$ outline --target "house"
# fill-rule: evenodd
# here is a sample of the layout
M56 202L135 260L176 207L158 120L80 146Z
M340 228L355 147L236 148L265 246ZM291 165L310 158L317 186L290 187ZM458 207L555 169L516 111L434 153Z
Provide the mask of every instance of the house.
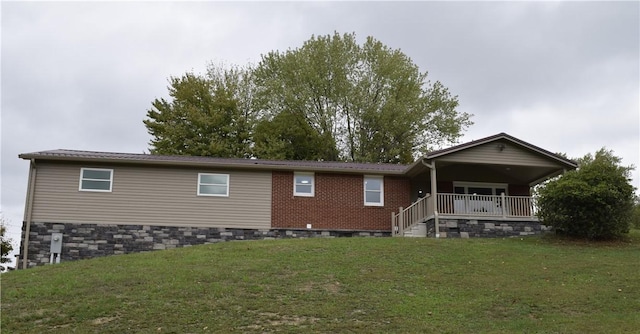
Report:
M575 162L501 132L496 135L430 153L411 165L333 162L260 160L56 150L20 154L20 158L31 161L20 255L23 268L63 261L224 241L296 237L360 236L401 236L472 237L538 234L544 227L535 216L535 206L531 196L531 187L576 167Z

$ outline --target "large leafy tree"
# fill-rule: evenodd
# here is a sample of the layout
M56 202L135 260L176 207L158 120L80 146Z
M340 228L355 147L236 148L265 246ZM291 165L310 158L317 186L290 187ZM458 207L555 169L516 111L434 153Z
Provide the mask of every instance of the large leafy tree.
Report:
M186 74L181 77L170 77L169 94L172 100L156 99L152 104L153 108L148 111L144 123L152 137L150 152L155 154L191 155L225 157L251 157L251 139L255 118L250 106L252 102L251 73L249 69L236 67L225 69L211 65L206 75Z
M440 82L431 83L413 62L399 50L394 50L369 36L361 46L357 43L355 34L337 34L313 37L304 43L302 47L284 52L274 51L263 56L255 71L256 95L262 112L273 117L279 113L286 112L303 115L309 125L316 130L322 140L323 159L376 162L410 162L418 155L435 147L443 146L456 141L470 124L470 114L456 112L458 102Z
M169 90L170 100L156 99L144 122L152 138L150 152L156 154L179 154L230 157L253 157L273 159L326 160L407 163L428 150L455 142L470 124L470 114L456 112L458 102L440 82L431 83L413 62L399 50L393 50L370 36L362 45L357 43L355 34L337 34L313 37L298 48L284 52L274 51L266 54L255 68L232 68L212 67L204 76L188 73L181 77L171 78Z
M578 160L579 169L570 171L558 178L550 181L537 190L538 196L539 216L544 223L553 226L557 232L570 236L592 239L606 239L618 237L630 230L634 205L634 188L629 182L630 173L633 168L620 165L621 159L603 147L593 155L589 154Z

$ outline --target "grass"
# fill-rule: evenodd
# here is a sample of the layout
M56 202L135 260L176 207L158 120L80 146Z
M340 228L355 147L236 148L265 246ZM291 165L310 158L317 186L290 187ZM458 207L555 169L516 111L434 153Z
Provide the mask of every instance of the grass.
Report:
M638 331L640 327L640 280L638 275L640 256L640 231L634 230L627 241L614 243L591 243L542 238L480 239L356 238L324 239L297 239L224 243L71 262L2 274L1 333L144 333L271 332L294 333L304 332L391 333L617 333Z

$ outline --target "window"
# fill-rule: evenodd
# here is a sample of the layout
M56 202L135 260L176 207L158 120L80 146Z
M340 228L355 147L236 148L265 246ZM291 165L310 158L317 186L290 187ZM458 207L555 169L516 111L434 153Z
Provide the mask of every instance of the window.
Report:
M497 184L474 182L454 182L454 193L458 194L483 195L500 195L504 192L507 196L507 184Z
M80 182L79 189L81 191L109 192L112 191L113 169L81 168Z
M198 173L198 187L197 196L214 196L229 197L229 174L216 174Z
M364 202L365 206L382 206L384 205L383 176L364 176Z
M295 172L294 175L294 196L299 196L314 197L314 173L299 173Z
M468 196L455 196L453 200L454 213L463 214L478 214L501 215L503 212L503 204L501 198L497 198L492 196L499 196L503 193L507 194L507 184L497 184L477 182L454 182L454 193Z

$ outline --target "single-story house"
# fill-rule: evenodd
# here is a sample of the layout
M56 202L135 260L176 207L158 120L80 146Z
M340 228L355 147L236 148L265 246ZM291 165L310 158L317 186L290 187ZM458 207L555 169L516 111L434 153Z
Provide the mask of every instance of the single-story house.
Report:
M567 170L576 168L575 162L501 132L496 135L430 153L410 165L365 163L304 161L283 161L97 152L69 150L55 150L21 154L20 158L31 161L23 228L20 261L23 268L62 261L223 241L297 237L356 236L486 237L536 234L545 228L535 217L535 206L531 196L532 187Z

